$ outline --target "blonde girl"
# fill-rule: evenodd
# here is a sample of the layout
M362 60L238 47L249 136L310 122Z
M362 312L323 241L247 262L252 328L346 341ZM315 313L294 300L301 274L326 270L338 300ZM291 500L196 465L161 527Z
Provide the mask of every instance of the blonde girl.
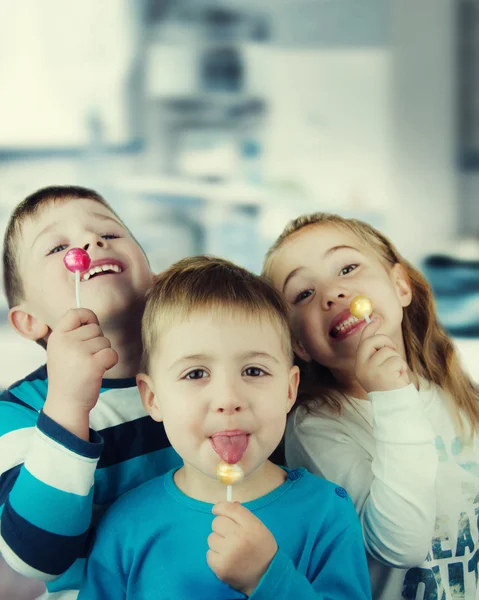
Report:
M362 520L374 600L473 600L479 598L478 575L479 547L479 392L461 367L454 346L438 322L430 287L419 271L406 261L386 237L366 223L322 212L299 217L288 224L265 258L264 274L288 301L295 351L303 370L299 400L288 424L285 440L287 464L291 467L302 466L347 488ZM369 297L374 305L371 324L350 315L350 301L359 294Z

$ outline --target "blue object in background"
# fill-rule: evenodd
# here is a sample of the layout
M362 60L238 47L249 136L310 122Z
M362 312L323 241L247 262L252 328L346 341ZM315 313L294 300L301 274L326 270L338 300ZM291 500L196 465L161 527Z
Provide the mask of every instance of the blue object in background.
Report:
M243 161L243 173L245 182L250 185L258 185L262 183L261 162L261 145L256 139L245 139L241 146L241 152Z
M214 47L206 52L203 57L202 72L202 81L205 91L212 92L241 92L243 85L243 66L240 54L236 48L229 46L223 47Z
M452 337L479 337L479 261L475 260L460 259L444 255L431 255L424 260L424 273L431 285L436 301L439 320Z

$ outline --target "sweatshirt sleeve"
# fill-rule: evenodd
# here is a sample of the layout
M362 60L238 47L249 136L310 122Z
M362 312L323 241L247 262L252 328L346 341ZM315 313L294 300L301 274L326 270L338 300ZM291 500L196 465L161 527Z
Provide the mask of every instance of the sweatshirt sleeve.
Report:
M374 459L351 435L346 416L335 418L312 415L289 425L286 443L286 454L289 467L302 466L345 487L352 498L362 522L364 539L367 550L377 560L389 566L407 568L421 564L427 556L433 535L436 514L435 497L435 483L438 461L433 432L425 413L419 393L412 384L405 388L388 392L374 392L369 395L373 417L372 435L376 450Z
M99 435L91 429L89 442L78 438L51 419L6 390L0 397L0 510L1 516L0 551L8 564L22 575L50 581L64 573L83 552L91 522L92 512L94 475L103 444Z

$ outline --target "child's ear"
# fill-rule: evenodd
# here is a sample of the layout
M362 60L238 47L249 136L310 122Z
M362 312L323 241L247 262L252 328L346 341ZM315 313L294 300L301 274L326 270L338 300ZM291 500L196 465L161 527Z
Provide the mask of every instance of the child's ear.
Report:
M409 279L407 275L406 271L403 265L396 263L392 269L391 275L395 286L397 295L401 305L403 308L409 306L412 300L412 290Z
M8 316L9 321L14 330L24 337L30 340L35 341L46 338L50 330L47 324L44 323L39 319L27 311L24 306L18 305L10 309Z
M162 422L162 416L153 387L153 383L151 379L147 374L140 373L135 377L143 405L145 409L155 421Z
M288 395L288 399L287 412L289 413L293 406L295 402L297 397L297 393L300 379L300 372L298 366L294 366L290 368L289 378Z
M302 344L299 340L293 338L292 343L294 353L301 359L306 362L311 362L312 360L311 356L307 352Z

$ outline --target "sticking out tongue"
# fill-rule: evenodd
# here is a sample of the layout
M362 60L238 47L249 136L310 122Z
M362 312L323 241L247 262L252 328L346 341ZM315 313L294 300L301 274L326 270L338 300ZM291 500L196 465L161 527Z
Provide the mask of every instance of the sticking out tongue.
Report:
M237 434L233 435L219 434L215 434L211 439L212 446L216 453L220 456L222 460L230 464L239 463L248 445L249 437L247 434Z

